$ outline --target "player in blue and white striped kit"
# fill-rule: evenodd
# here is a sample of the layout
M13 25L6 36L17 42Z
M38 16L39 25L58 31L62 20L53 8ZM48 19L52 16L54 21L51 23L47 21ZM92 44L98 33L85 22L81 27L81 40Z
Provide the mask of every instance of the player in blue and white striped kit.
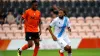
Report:
M72 56L71 45L71 41L69 40L68 35L66 32L66 27L70 33L71 31L69 19L66 15L65 17L66 13L65 10L61 9L60 9L58 13L58 17L57 17L51 22L49 27L48 28L49 31L54 41L58 41L56 42L60 45L61 49L60 51L59 49L60 56L64 56L63 52L66 51L68 51L68 56ZM54 29L54 34L51 30L51 27L54 27L55 31Z

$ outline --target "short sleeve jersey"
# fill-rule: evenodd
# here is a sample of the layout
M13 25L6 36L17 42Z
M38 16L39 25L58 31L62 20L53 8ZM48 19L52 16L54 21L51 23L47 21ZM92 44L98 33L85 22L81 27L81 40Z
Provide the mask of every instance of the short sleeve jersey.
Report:
M67 27L71 27L70 26L70 22L68 17L64 17L63 19L61 19L58 17L56 17L50 24L51 28L53 26L55 30L54 31L54 35L57 37L60 33L63 29L63 31L62 34L66 33L65 32L65 30ZM65 23L66 25L66 27L64 29L63 27L64 22ZM66 23L64 21L65 21L64 19L66 19L66 21Z
M26 10L25 12L22 16L22 18L26 21L24 22L25 28L25 32L39 32L39 28L38 28L41 15L40 11L38 10L35 11L30 8L31 9Z

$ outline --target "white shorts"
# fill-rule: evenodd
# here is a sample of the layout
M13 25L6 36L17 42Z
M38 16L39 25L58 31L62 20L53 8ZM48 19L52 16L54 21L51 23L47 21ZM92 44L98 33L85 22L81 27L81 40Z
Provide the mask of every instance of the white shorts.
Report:
M71 46L71 41L69 39L67 34L63 34L61 37L57 38L57 43L61 46L59 47L63 48L67 45Z

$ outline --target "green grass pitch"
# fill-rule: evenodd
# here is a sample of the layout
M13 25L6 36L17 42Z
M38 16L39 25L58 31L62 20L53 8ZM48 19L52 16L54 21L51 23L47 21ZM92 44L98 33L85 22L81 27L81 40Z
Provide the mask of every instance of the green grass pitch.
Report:
M73 51L72 56L100 56L100 49L74 49L73 48L72 53ZM59 56L58 50L39 50L38 56ZM17 50L9 50L7 51L0 51L0 56L17 56ZM32 50L25 50L27 51L23 51L22 56L32 56L33 52ZM66 55L64 56L67 56L67 52L63 53Z

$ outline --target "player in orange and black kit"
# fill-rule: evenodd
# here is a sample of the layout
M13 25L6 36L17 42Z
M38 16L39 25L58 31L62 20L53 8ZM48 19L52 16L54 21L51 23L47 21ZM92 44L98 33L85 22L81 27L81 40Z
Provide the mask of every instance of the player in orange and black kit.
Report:
M27 44L26 44L21 48L18 49L18 56L21 56L22 51L27 49L33 46L33 42L31 41L34 41L35 45L34 53L33 56L37 56L37 55L39 48L39 38L40 40L39 36L41 33L41 22L40 24L41 20L40 21L41 14L39 10L37 10L38 2L36 1L32 1L32 3L30 4L32 4L31 8L30 8L27 10L25 12L22 16L22 19L24 19L25 31L25 39L27 42ZM21 21L22 21L22 20L21 19Z

